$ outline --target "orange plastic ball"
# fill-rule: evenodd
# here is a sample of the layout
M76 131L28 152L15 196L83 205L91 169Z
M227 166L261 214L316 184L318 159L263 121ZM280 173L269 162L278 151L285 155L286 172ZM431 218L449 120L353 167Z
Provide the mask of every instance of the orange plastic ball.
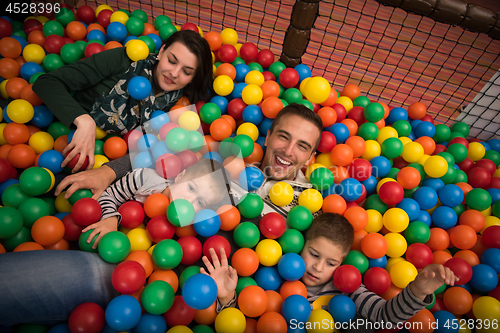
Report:
M250 155L243 159L245 163L250 164L260 163L264 155L262 147L258 143L254 142L254 149Z
M480 211L469 209L465 211L460 215L458 223L461 225L467 225L473 229L476 233L478 233L484 229L486 222L486 218Z
M178 277L174 271L170 270L165 270L157 269L153 271L148 280L148 284L149 283L159 280L167 282L173 289L176 293L179 285L179 281Z
M146 273L146 277L148 277L153 273L154 265L151 255L145 250L136 250L132 252L124 259L131 261L135 261L142 265Z
M27 62L22 55L16 58L15 59L17 63L18 63L20 67Z
M258 256L255 251L249 248L239 248L233 255L231 260L231 264L236 270L239 276L249 276L255 273L259 266L259 260Z
M345 143L346 144L352 148L353 152L353 157L355 158L359 158L365 151L366 147L366 143L364 139L358 136L355 136L355 135L348 138Z
M123 47L124 46L120 43L116 41L110 41L106 43L104 49L107 50L117 48Z
M420 143L424 150L424 154L431 155L432 155L436 147L436 145L435 141L431 138L427 136L423 136L418 138L414 141Z
M0 146L0 158L8 159L8 155L10 151L13 146L7 143L7 144Z
M28 85L28 82L22 78L18 77L14 77L9 80L8 81L5 87L5 89L8 95L13 99L19 99L21 94L22 89Z
M273 290L266 290L266 293L268 297L268 304L265 312L281 312L282 302L283 304L283 299L279 293Z
M402 290L403 289L399 288L392 283L388 290L384 293L380 295L380 296L386 300L387 300L391 299L399 294Z
M178 99L175 105L180 106L187 106L191 104L189 100L186 96L182 96L179 100Z
M349 178L349 174L348 169L342 166L334 166L329 169L331 170L334 177L334 183L336 184L340 184L341 181L347 178Z
M373 232L375 233L370 233L365 236L361 241L361 249L364 254L369 258L376 259L380 258L386 254L388 246L386 238L382 234Z
M336 213L343 215L347 209L347 205L345 199L339 195L335 194L331 194L324 198L322 208L323 212Z
M42 30L34 30L28 34L28 43L31 44L37 44L41 46L42 47L44 47L45 43L45 35L44 35Z
M472 309L473 301L472 295L464 288L456 286L451 287L445 291L443 297L443 301L445 306L448 311L455 315L462 315L467 313Z
M218 32L210 31L204 35L204 37L207 41L209 44L211 51L215 51L219 49L222 45L222 38L220 34Z
M328 127L334 124L337 120L337 114L333 108L329 107L321 107L323 108L319 109L317 113L320 117L322 121L323 125L323 127Z
M354 232L354 237L352 247L351 245L351 250L356 250L361 252L362 251L361 244L362 239L368 234L364 229L359 230Z
M20 66L16 61L16 60L9 58L2 58L4 59L0 59L0 76L5 79L10 79L19 76L20 72Z
M167 196L161 193L156 193L149 195L146 199L144 203L144 210L147 216L151 218L158 216L166 216L166 211L170 202Z
M110 160L119 158L125 155L127 151L128 148L126 143L125 140L119 137L109 137L105 142L103 148L105 154Z
M257 317L262 315L265 311L267 307L268 301L267 295L265 291L261 287L252 285L246 287L239 293L238 298L238 306L245 316L250 317Z
M415 314L415 315L406 321L412 324L408 330L412 333L432 333L435 329L431 327L434 325L435 319L433 315L430 310L424 308Z
M143 35L145 36L152 33L157 34L158 34L158 32L152 24L148 23L144 23L144 30L142 34Z
M68 136L66 135L65 135L58 137L54 142L54 150L59 151L61 154L65 148L68 144L67 140Z
M330 154L330 157L332 161L335 165L341 166L345 166L349 165L352 161L353 157L353 152L351 147L346 144L339 144L335 146L334 146Z
M44 249L49 250L69 250L70 246L68 241L66 239L62 238L60 241L55 244L49 246L45 246Z
M197 234L195 230L193 224L182 227L176 227L175 232L176 236L180 238L180 237L189 236L196 236Z
M450 242L449 235L444 229L440 228L431 228L430 231L430 236L429 240L425 243L432 251L444 250L448 248Z
M85 38L87 34L87 30L85 26L82 22L76 21L72 21L67 25L65 30L68 37L75 41L81 40L85 39Z
M361 207L354 206L347 209L344 214L344 217L350 222L354 229L354 231L361 230L365 228L368 223L368 214L367 214L365 209Z
M451 243L456 247L463 250L471 249L475 245L477 241L477 235L473 228L467 225L457 225L450 229L449 234Z
M460 258L465 260L471 267L476 265L480 263L480 260L477 254L470 250L461 250L457 252L456 252L453 257L456 258Z
M422 119L426 114L426 107L423 103L419 102L415 102L410 105L407 110L408 116L412 119L416 120L418 119Z
M5 58L10 58L14 59L20 56L22 52L22 48L20 43L19 42L19 41L14 38L10 37L5 37L0 39L0 55Z
M347 127L349 132L349 136L353 136L357 134L358 130L359 127L357 123L352 119L347 118L347 119L342 120L341 123L343 124Z
M25 100L29 102L32 106L37 106L42 104L43 102L38 96L32 89L33 84L29 84L22 88L22 89L20 93L20 98Z
M287 281L283 283L281 287L279 292L283 299L284 300L289 296L294 294L301 295L307 298L307 290L304 284L299 280L295 281Z
M270 96L263 100L261 107L263 113L265 117L272 119L274 119L277 115L283 108L283 104L279 98L275 96Z
M221 141L230 136L232 132L232 127L230 123L224 119L220 118L215 120L210 124L210 134L215 140L220 141Z
M452 255L448 252L443 250L440 250L433 252L433 259L432 263L435 264L439 264L444 265L448 260L452 258Z
M13 145L22 144L28 142L30 136L30 132L28 126L24 124L14 123L16 122L11 122L4 127L3 134L4 138L9 144Z
M98 23L91 23L87 28L87 33L93 30L97 30L96 29L104 33L106 33L105 29Z
M346 96L353 100L358 97L360 96L360 89L357 85L353 84L347 84L343 89L340 94L342 96Z
M464 194L464 201L463 199L462 204L465 204L466 200L465 199L467 195L473 188L470 184L462 182L457 182L459 183L454 184L460 187Z
M412 167L404 167L398 172L397 177L397 182L405 189L412 189L418 186L419 185L421 180L421 176L417 169Z
M236 70L234 66L232 64L228 63L222 63L216 70L215 76L224 75L230 76L229 77L233 80L234 80L236 76Z
M216 302L214 302L211 306L206 309L202 310L196 310L195 312L194 321L199 324L202 325L210 325L214 323L217 315L216 308Z
M52 216L44 216L35 221L32 227L31 232L34 241L38 243L43 246L49 246L54 244L58 242L63 238L65 230L64 225L62 221L56 217Z
M235 156L230 156L224 160L223 165L229 173L231 178L231 179L236 180L238 179L241 172L245 167L245 163L242 159Z
M13 249L12 253L13 252L33 251L36 250L44 250L44 247L38 243L34 242L26 242L22 243Z
M280 87L278 83L272 80L267 80L269 81L265 81L261 86L261 89L263 93L263 100L271 96L278 97L279 97L280 93Z
M229 205L224 205L219 207L216 212L221 220L221 224L220 229L224 231L229 231L233 230L239 224L241 220L241 216L239 210L235 206Z
M231 126L231 131L234 132L236 131L236 122L234 118L232 116L228 115L222 115L221 118L229 122Z
M279 313L275 312L266 312L258 319L257 324L257 333L287 333L287 323L283 316Z
M33 165L36 157L36 154L33 148L28 145L24 144L17 144L11 148L8 154L7 158L10 164L15 167L21 169L25 169Z
M6 249L5 248L1 243L0 245L0 254L6 253Z

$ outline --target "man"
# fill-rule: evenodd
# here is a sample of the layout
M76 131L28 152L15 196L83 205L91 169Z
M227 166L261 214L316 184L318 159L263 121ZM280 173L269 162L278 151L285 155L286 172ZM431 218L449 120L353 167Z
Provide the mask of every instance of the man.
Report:
M0 300L0 325L10 326L17 323L42 323L48 325L67 320L72 310L81 303L94 302L105 308L111 299L118 295L111 284L111 276L115 265L104 262L97 254L79 251L29 251L0 255L0 289L2 293ZM265 182L256 192L263 198L266 205L263 214L269 211L277 211L284 216L296 203L298 194L310 186L300 169L314 157L321 136L322 124L320 117L303 105L291 104L278 113L266 137L266 153L260 167L266 176ZM115 180L132 170L127 156L99 168L68 176L57 186L56 195L69 185L66 195L68 197L78 189L87 188L91 190L95 199ZM286 207L276 207L267 198L270 187L277 181L286 181L296 188L294 202ZM237 197L245 193L232 188L233 194ZM232 241L232 235L227 235L228 240Z

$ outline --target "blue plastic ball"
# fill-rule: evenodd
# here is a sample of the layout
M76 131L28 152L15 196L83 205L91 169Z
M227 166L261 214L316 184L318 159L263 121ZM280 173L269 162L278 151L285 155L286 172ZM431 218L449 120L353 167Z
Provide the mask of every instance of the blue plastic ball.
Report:
M255 167L247 167L241 171L239 177L239 183L242 188L248 191L253 191L259 188L262 184L264 180L264 177L262 172L259 168Z
M259 127L259 132L261 136L266 137L269 130L270 130L273 120L273 119L268 118L264 118L260 124Z
M411 132L409 136L408 134L408 138L413 141L417 139L416 134L415 136L414 132Z
M462 203L465 197L463 191L459 186L453 184L450 184L446 185L438 191L438 197L442 204L450 207L454 207Z
M281 308L281 313L284 318L288 324L299 323L305 323L309 319L311 312L311 306L308 299L301 295L295 294L287 297L283 302Z
M105 312L106 323L113 329L117 331L125 331L130 330L138 324L141 318L141 306L138 300L133 297L129 295L120 295L111 300L106 309Z
M328 306L328 310L332 316L335 322L339 322L341 323L348 322L354 318L356 314L356 307L352 299L347 296L343 295L336 295L329 300Z
M196 274L189 277L185 282L182 288L182 295L184 300L187 305L197 310L201 310L205 309L209 307L214 303L217 298L218 289L216 284L212 277L204 274Z
M484 146L485 150L486 151L487 151L491 150L491 146L487 143L482 141L479 142Z
M421 210L419 214L419 215L416 220L422 222L428 226L430 227L432 222L432 219L430 215L427 211L423 210Z
M256 105L249 105L243 110L242 117L245 122L249 122L254 124L258 126L263 120L264 116L262 112L260 107Z
M157 110L152 112L151 117L150 124L154 131L160 131L161 127L166 124L170 123L170 119L169 115L165 112L161 110Z
M137 36L129 35L129 37L128 35L122 43L124 44L122 45L126 45L128 42L128 41L136 39L138 39L138 37Z
M391 169L391 164L389 160L384 156L376 156L370 160L370 164L372 165L372 174L373 176L378 178L382 178L389 174L389 173Z
M151 152L147 151L143 151L143 152L138 153L133 160L132 165L134 169L139 168L154 168L155 164L153 162L153 158Z
M311 77L312 73L311 74L311 70L307 65L303 64L298 64L300 65L296 65L294 68L297 72L299 75L299 83L303 81L306 78Z
M346 125L342 123L336 123L326 128L326 131L331 132L335 137L337 141L337 144L343 143L348 139L349 135L349 131Z
M244 82L246 76L251 70L249 66L243 63L235 65L236 75L234 82Z
M215 152L206 152L202 157L202 159L210 159L220 162L218 163L223 163L223 157L219 154L221 153Z
M412 128L412 134L413 132L414 136L416 136L415 131L416 127L422 123L422 120L416 119L414 120L409 121Z
M277 290L281 284L281 277L277 269L273 266L269 267L265 266L261 266L256 272L254 278L258 286L265 290Z
M4 121L8 123L11 123L12 121L8 116L7 111L7 107L6 107L4 108L3 109L3 113L2 111Z
M107 28L107 38L111 41L115 41L122 42L127 36L128 32L126 26L120 22L116 21L110 23Z
M20 73L22 78L29 82L29 80L33 74L39 73L43 73L44 72L42 67L38 64L34 62L26 62L21 66Z
M432 221L435 226L446 230L456 225L458 218L456 213L451 207L445 206L440 206L435 209L432 213Z
M21 48L24 49L24 47L28 45L27 41L25 39L20 36L15 35L11 35L10 37L15 39L21 44ZM4 17L2 18L7 18L5 17Z
M48 150L46 151L41 153L38 160L38 166L44 168L46 168L51 171L54 175L60 173L63 169L60 164L64 161L64 157L59 151L53 150Z
M500 200L500 189L494 188L490 188L486 190L489 192L489 193L492 199L492 203L493 205L496 201Z
M161 47L163 43L161 39L158 34L152 33L151 33L147 35L148 37L152 38L155 44L155 49L156 51L160 50Z
M437 333L459 333L459 326L457 318L451 313L444 310L440 310L433 313L435 321L436 329L432 332ZM458 325L454 325L455 322Z
M104 43L106 43L107 42L106 37L106 35L101 31L97 29L95 29L88 32L86 38L88 41L93 40L98 40ZM108 35L109 37L109 32Z
M337 187L340 186L334 183L327 189L319 192L321 193L323 198L325 198L329 195L333 194L337 194Z
M5 189L11 185L15 184L19 184L19 180L11 178L9 179L8 179L2 183L0 183L0 198L3 193Z
M47 331L47 333L71 333L71 331L69 329L69 325L65 323L61 324L59 324L54 326Z
M422 186L414 192L413 197L418 203L419 204L421 209L423 210L427 210L432 208L437 204L438 200L438 196L436 192L433 188Z
M414 131L416 136L418 137L427 136L432 138L435 134L436 130L435 131L435 126L431 122L425 121L423 121L417 125Z
M198 212L195 216L193 221L193 225L195 230L200 236L205 237L210 237L216 234L219 230L221 225L221 221L219 215L214 211L210 209L205 209Z
M266 151L265 140L266 139L265 136L259 136L257 140L255 142L260 145L263 150L263 155L265 155Z
M282 278L288 281L295 281L301 279L305 272L305 264L303 258L299 254L295 253L285 253L279 260L277 265L278 267L278 271Z
M365 188L367 195L368 196L376 192L376 188L378 183L378 181L374 175L369 175L371 176L367 179L363 181L361 181L361 183Z
M54 217L56 217L61 220L67 215L69 215L69 213L67 212L60 212L54 215Z
M238 98L242 98L242 93L243 89L247 86L247 84L243 82L239 82L241 83L237 83L234 87L233 90L229 96L233 99Z
M487 248L481 255L480 259L481 263L489 266L494 269L497 274L500 274L500 249L496 248Z
M376 267L384 268L385 269L387 265L387 258L385 255L381 257L374 259L368 258L369 268Z
M221 112L221 115L227 114L227 109L228 101L226 97L217 95L211 98L210 103L212 103L216 104L219 108Z
M155 144L159 141L158 137L150 133L149 133L140 137L137 142L137 146L139 150L139 151L144 152L152 149Z
M436 192L437 193L440 189L444 187L445 184L444 183L440 178L427 178L422 182L421 186L425 186L433 188Z
M407 121L408 119L408 114L406 110L400 107L397 107L390 110L389 115L386 120L388 123L393 124L397 121L399 120L403 120Z
M134 76L128 83L127 90L131 97L137 100L142 100L149 96L151 94L152 88L150 81L146 78L142 76Z
M54 115L53 114L46 106L42 105L39 105L34 107L34 113L33 117L30 122L33 125L39 128L43 128L47 127L52 123L54 119Z
M148 313L144 313L141 317L139 323L133 328L132 333L164 333L167 329L167 325L165 320L162 315L153 315Z
M153 146L152 152L154 161L157 161L159 157L163 155L168 153L173 154L175 154L175 152L169 149L166 144L164 139L155 143Z
M491 139L487 141L488 144L491 148L492 149L500 153L500 140L498 139Z
M395 206L398 208L402 209L408 214L409 218L410 221L414 221L417 220L421 210L419 205L417 201L413 199L409 198L405 198Z
M339 195L343 197L346 201L354 201L358 199L362 194L363 190L363 188L361 184L357 179L353 178L347 178L343 180L342 180L337 191Z

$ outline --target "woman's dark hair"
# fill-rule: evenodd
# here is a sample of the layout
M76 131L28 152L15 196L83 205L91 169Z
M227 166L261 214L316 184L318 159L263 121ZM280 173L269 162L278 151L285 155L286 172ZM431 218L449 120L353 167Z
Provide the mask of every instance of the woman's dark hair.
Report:
M213 90L213 82L214 78L213 73L212 56L210 47L206 39L200 36L200 34L190 30L182 30L172 34L170 37L166 39L162 46L163 50L167 48L175 42L179 42L185 46L197 57L198 65L193 78L192 82L185 87L183 93L189 100L193 104L201 100L208 101Z

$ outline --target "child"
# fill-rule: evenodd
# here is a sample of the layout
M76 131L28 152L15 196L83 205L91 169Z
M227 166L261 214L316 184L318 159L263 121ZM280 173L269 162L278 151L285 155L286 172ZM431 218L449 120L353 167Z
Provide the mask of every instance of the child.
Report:
M143 203L150 194L161 193L167 196L171 202L175 199L185 199L192 202L195 212L209 208L223 200L228 194L226 185L228 177L225 170L219 162L208 159L203 159L179 173L174 180L166 179L158 174L155 170L147 168L141 168L133 170L107 188L97 200L102 208L102 214L101 221L90 225L83 229L82 233L94 228L86 242L91 242L95 235L99 235L93 245L95 249L103 235L111 231L116 231L122 217L117 211L119 206L129 200L135 200Z
M354 237L354 232L350 223L342 215L331 213L323 213L315 218L306 233L304 246L301 255L305 263L305 273L301 280L306 286L308 299L311 304L321 296L344 294L336 288L333 282L333 274L340 265L350 251ZM452 286L458 280L450 269L441 265L431 264L424 268L413 281L395 297L387 301L376 294L367 290L362 284L357 291L346 295L354 301L357 311L357 315L373 322L390 322L395 323L402 322L410 318L420 310L433 302L432 293L444 283ZM237 281L237 274L234 268L228 266L227 259L223 249L221 249L221 261L220 266L214 249L210 249L210 253L214 262L213 266L206 257L202 258L210 275L214 278L219 288L217 310L219 311L236 303L235 289ZM207 274L203 267L201 272Z

